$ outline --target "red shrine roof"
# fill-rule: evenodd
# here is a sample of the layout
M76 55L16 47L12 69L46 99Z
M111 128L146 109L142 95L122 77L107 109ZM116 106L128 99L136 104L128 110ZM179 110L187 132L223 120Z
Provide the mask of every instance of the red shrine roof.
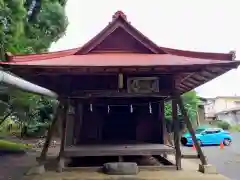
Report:
M103 67L104 71L108 68L119 68L123 67L122 71L127 68L148 68L149 73L152 67L158 67L157 71L161 72L161 67L168 67L181 68L181 72L186 67L194 69L191 73L187 70L185 70L185 76L179 77L178 85L181 92L185 92L198 86L224 73L233 68L235 68L240 64L239 61L234 61L235 57L235 52L223 53L219 53L199 52L180 50L163 47L157 45L140 32L127 21L126 15L123 12L119 11L113 15L112 20L104 29L84 45L78 48L56 52L52 52L39 54L21 55L7 55L7 62L3 62L0 64L7 64L13 71L17 70L16 73L20 70L30 69L34 68L43 70L51 68L51 72L56 71L53 69L66 68L79 68L96 68ZM196 72L196 67L202 67L201 72Z
M39 66L65 66L73 67L77 66L90 67L112 67L117 66L121 67L134 66L174 66L179 65L177 66L185 65L183 66L192 65L198 65L225 64L229 64L229 61L223 60L216 60L208 59L194 58L174 55L168 54L149 54L125 53L106 53L102 54L98 54L76 55L70 55L58 57L53 57L49 59L48 55L39 57L29 56L33 58L27 60L25 55L21 58L18 58L22 56L15 57L12 61L8 62L8 64L22 65ZM235 64L239 62L236 61L231 61L231 64Z
M100 65L109 66L120 65L124 66L133 65L149 65L163 65L194 64L199 64L220 63L216 60L222 61L226 60L227 61L235 58L234 52L226 53L212 53L188 51L174 49L158 46L141 33L128 22L125 14L118 10L113 16L112 20L104 29L88 42L81 47L73 49L56 52L52 52L39 54L21 55L12 55L8 56L8 64L22 65L59 66L63 65L76 66L86 65L97 66L102 66ZM110 62L104 58L108 59L113 58ZM89 63L84 61L90 61ZM124 57L125 59L120 59ZM145 63L143 59L145 59Z

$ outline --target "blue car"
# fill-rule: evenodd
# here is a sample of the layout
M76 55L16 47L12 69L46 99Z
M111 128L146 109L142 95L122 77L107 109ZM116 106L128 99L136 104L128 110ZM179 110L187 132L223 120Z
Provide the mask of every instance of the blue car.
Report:
M229 132L226 131L220 128L206 128L204 129L198 129L195 131L197 140L200 145L220 145L222 141L222 143L226 146L229 146L232 142L232 138ZM181 143L186 146L194 145L193 144L192 138L190 133L186 133L182 136L181 141Z

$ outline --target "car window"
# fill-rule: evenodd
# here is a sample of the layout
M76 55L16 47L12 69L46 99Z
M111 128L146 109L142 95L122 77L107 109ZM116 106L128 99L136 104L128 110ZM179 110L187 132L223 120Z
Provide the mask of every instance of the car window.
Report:
M215 132L211 130L206 130L205 133L208 134L213 134Z
M198 134L204 131L206 129L196 129L195 132L196 133Z
M213 134L221 132L221 130L219 129L209 129L204 132L207 134Z

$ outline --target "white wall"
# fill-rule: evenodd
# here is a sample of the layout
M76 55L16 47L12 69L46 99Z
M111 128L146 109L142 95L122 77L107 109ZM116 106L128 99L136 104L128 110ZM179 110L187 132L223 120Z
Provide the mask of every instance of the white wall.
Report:
M211 113L217 113L219 112L228 110L233 109L239 107L240 107L240 103L236 103L236 101L240 102L240 99L230 98L217 98L213 101L209 101L208 104L205 105L205 112L210 114Z
M215 102L215 106L214 107L215 113L217 113L228 109L229 106L233 106L231 104L231 102L229 102L225 99L216 99Z
M221 113L216 116L216 113L240 108L240 98L228 97L218 97L215 99L209 99L204 105L205 115L206 119L211 119L215 118L215 117L220 120L223 120L233 125L236 124L240 124L240 112L236 114L236 117L232 116L234 115L230 113Z
M215 116L215 112L214 105L215 105L214 100L208 100L204 105L205 116L208 117L214 117Z

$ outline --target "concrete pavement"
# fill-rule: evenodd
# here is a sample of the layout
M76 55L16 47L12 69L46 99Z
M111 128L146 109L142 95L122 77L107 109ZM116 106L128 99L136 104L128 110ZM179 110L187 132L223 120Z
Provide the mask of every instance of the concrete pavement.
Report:
M202 148L204 152L205 156L207 156L208 162L216 167L217 171L225 176L226 176L232 180L239 180L240 174L240 140L239 142L240 137L240 133L232 133L233 138L233 142L231 146L228 147L224 147L224 149L220 149L219 146L214 146L202 147ZM196 155L196 151L194 149L193 151L191 147L182 147L182 153L185 154L192 155ZM194 162L199 163L199 159L191 159L190 161Z

